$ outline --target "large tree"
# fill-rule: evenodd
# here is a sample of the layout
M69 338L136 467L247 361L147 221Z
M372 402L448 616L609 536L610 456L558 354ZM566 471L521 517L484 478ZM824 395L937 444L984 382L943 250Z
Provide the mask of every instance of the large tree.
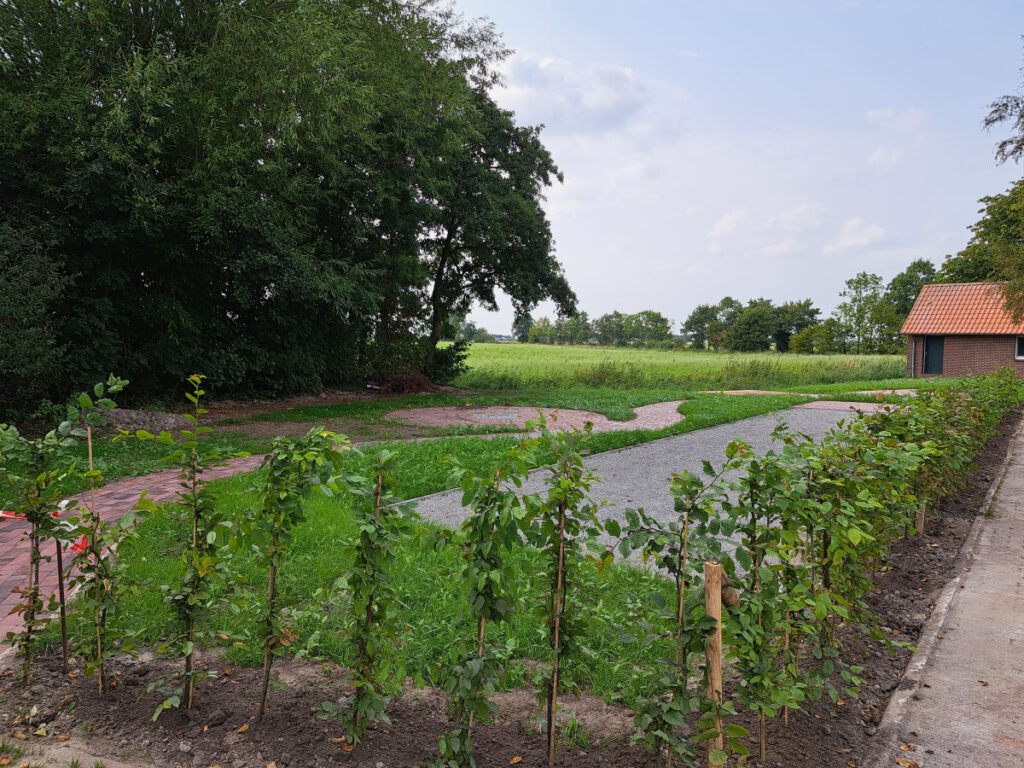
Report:
M936 275L936 270L931 261L924 259L916 259L910 263L906 269L894 277L888 284L885 290L884 298L892 307L896 315L903 319L908 315L922 286L933 281Z
M1007 192L982 198L981 218L970 228L972 235L966 247L961 252L944 263L938 277L945 282L997 281L1005 282L1008 305L1017 316L1024 315L1024 179L1014 184Z
M814 306L811 299L787 302L776 308L777 322L773 335L773 339L777 352L789 352L791 337L796 334L816 324L821 311Z
M498 107L484 90L477 90L465 107L471 115L450 127L454 135L447 137L425 196L433 226L428 228L421 243L430 281L429 306L430 316L426 355L428 366L433 358L445 317L476 302L495 310L497 288L511 296L517 313L525 313L543 299L553 299L565 315L575 312L575 298L554 255L550 227L541 203L544 189L562 176L540 140L538 128L516 126L512 113Z
M688 335L691 345L697 348L704 349L708 346L713 326L718 322L719 309L717 305L701 304L694 308L682 325L682 331Z
M353 380L383 369L423 365L423 342L446 315L476 301L491 305L496 288L505 289L521 309L548 295L570 308L573 298L554 256L539 194L558 174L535 129L520 126L486 96L503 49L489 25L464 25L448 7L429 0L265 0L94 2L24 0L0 4L0 228L7 261L23 253L45 261L58 291L40 295L54 350L61 350L58 390L115 370L132 379L135 393L165 390L196 369L208 373L213 391L294 391Z

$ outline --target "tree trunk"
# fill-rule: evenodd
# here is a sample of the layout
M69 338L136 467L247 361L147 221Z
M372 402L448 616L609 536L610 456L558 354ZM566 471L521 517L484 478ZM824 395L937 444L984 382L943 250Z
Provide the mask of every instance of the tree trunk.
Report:
M448 308L445 301L445 274L451 258L455 237L458 230L458 226L449 226L434 272L430 299L431 311L431 328L425 355L425 367L430 368L435 358L437 345L440 340L441 332L448 313Z

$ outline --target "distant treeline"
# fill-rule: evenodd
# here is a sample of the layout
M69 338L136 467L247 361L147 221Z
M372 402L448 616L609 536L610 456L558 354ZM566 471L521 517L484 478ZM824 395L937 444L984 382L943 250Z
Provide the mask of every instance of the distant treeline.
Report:
M901 352L903 346L899 331L922 285L937 278L932 262L919 258L886 284L879 275L863 272L846 281L841 302L829 317L821 320L821 311L808 299L777 304L766 298L753 299L743 303L728 295L717 303L698 305L682 324L677 335L672 334L672 321L656 311L647 310L633 314L611 312L591 321L585 312L552 320L545 317L535 320L528 314L519 317L513 327L513 335L521 342L548 344L596 344L612 346L682 347L743 352L778 351L817 354L872 354Z

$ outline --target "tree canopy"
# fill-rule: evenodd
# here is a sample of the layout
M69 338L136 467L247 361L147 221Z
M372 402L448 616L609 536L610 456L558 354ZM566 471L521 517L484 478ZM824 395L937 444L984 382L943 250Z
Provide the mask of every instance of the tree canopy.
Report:
M561 178L535 127L521 126L487 94L505 50L490 24L464 24L447 6L428 0L228 0L216 3L158 0L104 3L25 0L0 8L0 285L18 285L31 261L39 280L27 315L53 372L48 394L114 370L132 379L134 393L165 391L196 369L208 374L212 391L283 393L351 381L392 369L428 366L444 319L476 302L493 306L496 290L505 290L522 313L547 297L568 313L576 302L553 252L550 228L541 206L544 188ZM25 391L38 372L19 366L13 346L0 346L0 372L7 376L0 408L13 405L8 390Z

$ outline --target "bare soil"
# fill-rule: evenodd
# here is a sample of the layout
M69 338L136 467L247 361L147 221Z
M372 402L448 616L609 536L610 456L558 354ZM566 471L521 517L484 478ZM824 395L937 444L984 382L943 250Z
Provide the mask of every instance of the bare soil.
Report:
M120 658L114 666L116 686L102 701L95 694L93 681L75 673L69 680L61 673L59 659L51 655L40 660L32 687L24 690L10 669L0 681L0 719L14 743L50 748L47 753L88 756L83 765L96 760L116 760L131 765L156 765L168 768L220 765L224 768L263 768L273 762L279 768L335 766L405 768L429 765L436 757L437 738L450 727L444 694L432 689L409 688L389 709L391 724L377 723L358 747L347 752L339 722L316 719L312 708L324 700L344 705L351 695L342 670L335 665L285 659L278 665L265 720L255 721L261 670L229 668L207 656L205 663L219 674L198 686L193 711L170 710L153 723L150 718L160 697L145 690L149 684L171 670L165 661ZM655 766L654 758L630 743L632 713L590 696L564 698L563 720L574 714L588 743L562 744L562 765L584 764L604 768ZM501 713L496 722L477 726L474 735L478 766L541 765L546 761L542 714L533 691L515 690L496 696ZM24 717L34 705L37 711L31 719ZM47 736L34 735L42 724Z
M148 684L169 670L166 662L149 658L117 660L114 671L117 686L101 701L93 693L93 681L79 674L63 677L56 655L39 658L34 684L26 691L9 668L0 678L0 726L15 743L51 754L32 763L67 766L69 756L81 756L85 766L100 758L110 764L238 768L352 766L363 768L407 768L429 765L434 758L437 738L450 726L441 692L409 688L390 708L391 723L373 726L366 741L350 752L344 751L339 724L314 718L314 705L329 700L343 705L351 694L342 671L337 665L293 660L279 662L266 720L255 722L259 670L227 668L213 656L205 660L219 675L198 685L196 708L190 712L171 710L154 723L149 719L160 697L145 690ZM876 587L869 600L884 631L892 641L911 643L917 639L940 591L958 566L957 554L1005 454L1011 434L1021 416L1019 412L1006 421L981 456L966 488L931 512L926 534L900 542L874 579ZM883 645L849 629L842 631L845 661L864 666L861 696L834 704L828 698L791 717L787 727L779 719L768 724L768 761L749 760L747 765L793 768L859 768L872 746L872 739L889 697L898 687L911 650L899 647L891 655ZM646 768L662 762L630 743L632 713L593 697L565 698L564 718L575 713L586 739L562 746L560 764L616 768ZM532 690L501 693L499 719L476 729L477 764L482 767L544 765L542 714ZM755 754L757 727L755 719L742 714L738 721L750 730Z

